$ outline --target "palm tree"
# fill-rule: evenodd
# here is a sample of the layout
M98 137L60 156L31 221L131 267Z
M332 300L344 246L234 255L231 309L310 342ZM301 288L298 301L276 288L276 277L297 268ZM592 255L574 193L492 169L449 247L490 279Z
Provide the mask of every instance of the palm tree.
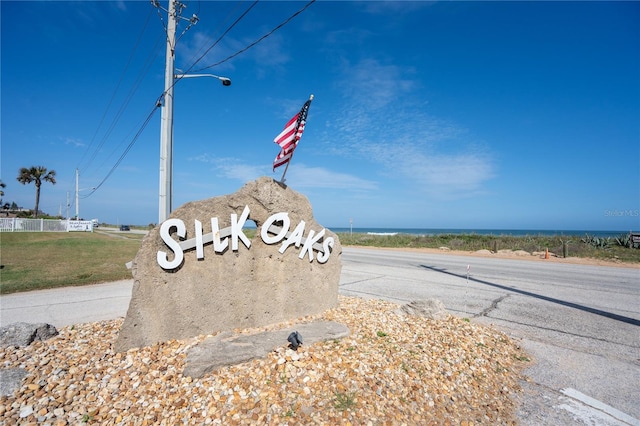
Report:
M6 184L0 180L0 205L2 202L2 197L4 197L4 192L3 190L6 186Z
M21 168L17 179L22 185L34 182L36 187L36 199L34 213L34 218L37 217L39 207L40 189L43 181L50 182L54 185L56 182L55 177L56 173L54 170L48 171L45 167L39 166L33 166L30 168Z

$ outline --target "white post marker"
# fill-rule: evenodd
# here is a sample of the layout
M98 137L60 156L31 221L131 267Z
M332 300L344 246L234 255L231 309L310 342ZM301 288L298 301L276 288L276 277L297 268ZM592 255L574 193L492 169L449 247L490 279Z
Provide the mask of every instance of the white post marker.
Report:
M468 313L468 308L467 304L468 300L468 288L469 280L470 266L468 263L467 268L466 282L465 291L465 313Z

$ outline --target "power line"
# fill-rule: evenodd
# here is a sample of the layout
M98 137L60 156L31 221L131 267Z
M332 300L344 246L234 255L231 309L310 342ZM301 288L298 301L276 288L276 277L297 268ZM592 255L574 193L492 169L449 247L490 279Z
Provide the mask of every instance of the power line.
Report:
M231 18L240 7L242 2L238 2L235 7L231 10L220 24L219 27L221 28L226 25L227 22L231 20ZM195 64L195 58L199 56L204 48L204 46L201 46L191 59ZM198 1L198 6L199 6L197 14L199 14L200 6L200 1ZM218 32L218 28L217 28L211 33L216 33ZM198 58L202 58L203 55Z
M298 15L308 8L312 4L317 0L312 0L306 4L306 5L270 31L249 45L224 59L211 65L192 71L194 72L198 72L212 68L230 60L244 52L253 47L265 39L284 26ZM206 55L210 49L214 47L220 39L209 48L205 54ZM196 61L192 66L192 67L204 57L204 55ZM226 34L225 32L221 38Z
M245 17L248 13L260 0L255 0L242 14L236 19L212 45L182 74L188 74L196 64L205 57L210 50L218 44L231 29ZM164 98L167 92L177 84L181 79L176 79L172 84L172 85L161 94L157 102L161 102Z
M102 147L107 138L111 133L124 112L143 80L148 74L156 55L157 57L159 44L163 37L160 37L156 43L143 68L143 70L139 75L128 95L124 103L119 110L115 119L104 138L100 147ZM105 158L98 168L99 170L120 147L122 145L120 144L113 149L111 153L107 156ZM98 151L96 151L92 159L97 155Z
M133 95L137 90L143 79L148 73L154 57L158 55L156 52L159 41L157 41L147 60L147 61L129 93L125 101L117 113L112 123L100 144L94 152L87 166L91 163L104 144L116 125L130 101ZM87 194L80 198L88 198L102 186L114 172L134 145L151 120L155 112L161 104L161 100L165 93L163 93L155 103L153 108L123 152L100 183L96 186ZM196 14L189 20L189 24L183 33L187 31L192 26L196 24L198 20ZM146 28L149 18L147 18L144 28ZM118 85L119 86L125 73L124 72ZM142 33L136 44L138 46ZM128 62L127 67L131 61L132 54ZM160 6L157 2L153 4L158 7ZM164 39L164 34L159 40ZM112 155L116 150L113 150ZM105 164L106 160L102 163Z
M195 62L184 72L187 73L192 70L192 68L206 56L233 28L240 22L259 1L260 0L255 0L245 11L245 12L238 17L223 33Z
M152 10L150 10L146 20L133 48L117 84L107 105L89 145L89 146L81 158L78 164L78 169L93 145L99 131L103 124L107 114L123 81L129 67L136 52L149 21L152 14ZM88 168L103 144L109 133L107 133L89 160L86 166ZM109 129L112 129L119 117L118 115Z
M185 73L192 71L196 72L209 69L228 61L241 54L258 44L284 26L308 8L312 4L317 0L311 0L303 7L297 11L267 33L242 49L222 60L211 65L193 71L193 67L199 62L240 22L258 2L260 0L255 0L223 33L188 69ZM166 94L165 90L157 100L153 109L149 114L133 138L124 151L100 183L88 194L82 197L87 198L100 188L113 173L131 149L151 120L155 112L161 104L162 100ZM174 87L177 82L177 80L173 82ZM121 114L116 117L119 118Z
M158 54L158 48L160 44L161 38L158 38L156 44L150 53L138 76L122 104L118 110L112 122L96 150L95 150L86 166L87 169L106 142L117 125L144 79L147 76L155 58Z
M131 52L117 84L114 90L88 147L85 151L78 164L77 169L90 170L89 167L96 157L115 128L134 95L137 91L141 83L148 73L154 58L157 54L157 47L162 38L159 39L154 47L150 52L142 69L124 101L98 145L92 150L100 129L103 125L108 112L112 105L117 94L134 58L148 25L150 19L154 10L150 10L140 32ZM75 178L74 177L69 184L72 189L75 185ZM88 160L84 165L82 164L89 153L90 155ZM68 191L70 192L75 190L75 188ZM104 165L105 161L100 166Z
M157 103L149 114L140 128L125 150L107 174L103 179L90 193L82 198L86 198L93 194L97 190L101 187L116 169L128 153L140 136L144 130L151 120L154 114L158 108Z

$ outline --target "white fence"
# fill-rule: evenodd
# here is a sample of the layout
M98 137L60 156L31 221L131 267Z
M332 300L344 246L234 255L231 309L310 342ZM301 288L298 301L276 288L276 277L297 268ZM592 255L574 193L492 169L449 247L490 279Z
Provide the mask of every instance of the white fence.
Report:
M68 232L72 231L93 232L93 221L64 220L38 219L16 218L0 218L0 232Z

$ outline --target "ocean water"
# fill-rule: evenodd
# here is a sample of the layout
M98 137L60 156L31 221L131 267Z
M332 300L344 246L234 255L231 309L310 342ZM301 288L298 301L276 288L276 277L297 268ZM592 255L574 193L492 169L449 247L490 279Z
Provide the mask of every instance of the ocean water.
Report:
M587 234L591 236L606 237L614 237L623 234L628 234L629 231L604 231L582 230L529 230L507 229L443 229L421 228L354 228L328 228L335 233L361 233L373 235L389 235L406 234L420 236L429 236L447 234L469 235L471 234L482 235L505 236L583 236Z

